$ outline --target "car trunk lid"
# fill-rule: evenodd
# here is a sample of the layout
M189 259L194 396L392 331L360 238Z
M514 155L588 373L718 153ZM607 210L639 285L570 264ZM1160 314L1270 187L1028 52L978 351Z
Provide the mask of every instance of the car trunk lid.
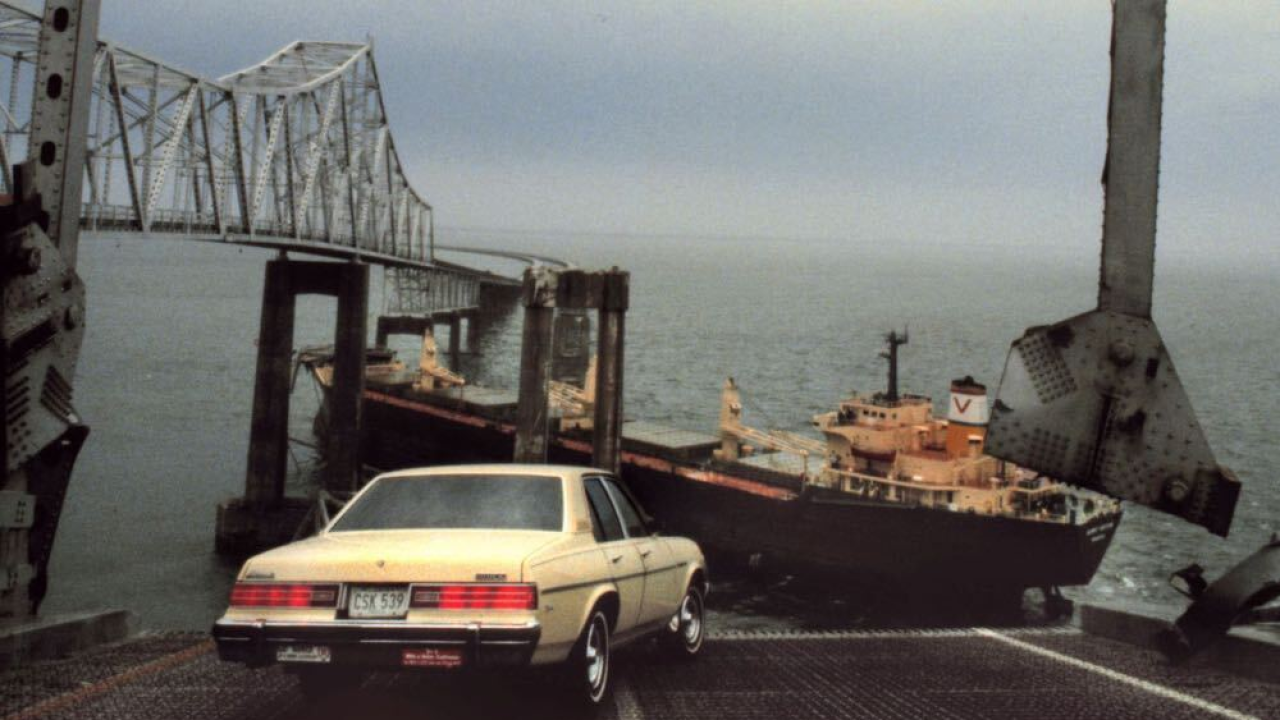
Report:
M557 533L540 531L473 530L381 530L329 533L268 552L252 560L246 568L246 577L278 581L334 581L356 583L490 582L522 582L522 564L526 558L559 538Z

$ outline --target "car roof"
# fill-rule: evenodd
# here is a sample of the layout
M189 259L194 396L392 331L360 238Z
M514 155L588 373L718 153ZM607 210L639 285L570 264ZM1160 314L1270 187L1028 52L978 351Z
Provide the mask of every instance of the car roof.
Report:
M563 478L575 478L585 474L613 474L599 469L581 466L507 463L493 463L489 464L473 464L434 466L403 469L378 475L378 477L389 478L415 477L441 475L487 475L500 474L504 475L557 476Z

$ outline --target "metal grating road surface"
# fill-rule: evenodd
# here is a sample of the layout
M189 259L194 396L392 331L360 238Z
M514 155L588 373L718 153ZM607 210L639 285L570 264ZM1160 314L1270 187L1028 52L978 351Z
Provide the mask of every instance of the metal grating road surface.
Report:
M1152 652L1068 630L967 630L722 635L706 643L704 657L692 664L668 664L645 646L618 654L614 669L617 683L612 705L601 715L622 720L736 718L841 718L914 719L1007 718L1123 720L1127 718L1280 718L1280 685L1244 679L1202 667L1170 667ZM182 719L337 718L560 718L565 714L542 693L543 679L441 677L432 680L389 674L370 677L359 692L313 704L302 698L293 680L276 669L253 671L219 663L207 641L196 635L153 635L0 674L0 718Z

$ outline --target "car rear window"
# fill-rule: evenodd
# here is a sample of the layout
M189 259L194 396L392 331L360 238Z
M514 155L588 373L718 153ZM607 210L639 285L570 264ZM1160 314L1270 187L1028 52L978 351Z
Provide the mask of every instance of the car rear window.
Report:
M562 527L562 483L559 477L516 475L433 475L380 480L349 507L329 531L340 531L407 529L506 529L560 531Z

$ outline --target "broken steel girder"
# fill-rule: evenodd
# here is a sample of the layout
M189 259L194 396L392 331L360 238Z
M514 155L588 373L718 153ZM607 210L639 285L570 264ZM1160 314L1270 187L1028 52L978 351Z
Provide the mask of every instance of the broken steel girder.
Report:
M17 203L0 207L0 365L4 391L0 414L0 431L4 436L4 449L0 457L0 490L32 510L23 519L0 513L0 533L7 535L7 552L0 556L0 618L34 615L48 588L47 569L66 491L75 460L88 432L73 407L72 382L84 330L84 288L75 272L44 230L51 219L31 189L32 165L19 168Z
M1200 568L1194 566L1175 575L1187 581L1190 590L1187 594L1193 601L1189 608L1177 619L1174 626L1157 635L1157 646L1172 660L1182 660L1216 642L1235 624L1248 616L1250 611L1280 597L1280 538L1273 538L1269 543L1225 573L1217 580L1206 587L1199 575Z
M990 454L1066 481L1174 514L1225 537L1229 529L1240 487L1232 472L1217 464L1151 316L1159 161L1165 13L1165 0L1117 0L1114 4L1108 149L1104 173L1105 201L1098 309L1049 326L1034 327L1012 345L996 397L986 447Z
M9 500L0 514L0 621L23 621L36 614L48 588L47 568L71 471L87 432L73 406L73 378L84 330L84 288L75 272L88 120L97 42L99 0L60 0L47 2L36 33L35 93L32 98L27 160L11 175L4 173L9 196L0 211L0 374L4 389L0 410L0 433L5 443L0 455L0 492ZM0 161L8 163L9 151L4 150Z
M72 381L84 330L84 288L74 271L66 265L58 249L35 221L15 228L12 223L28 213L20 206L0 207L0 241L5 262L3 292L4 312L0 338L4 345L6 443L4 465L10 472L17 469L79 422L72 405ZM27 202L39 206L39 198Z

